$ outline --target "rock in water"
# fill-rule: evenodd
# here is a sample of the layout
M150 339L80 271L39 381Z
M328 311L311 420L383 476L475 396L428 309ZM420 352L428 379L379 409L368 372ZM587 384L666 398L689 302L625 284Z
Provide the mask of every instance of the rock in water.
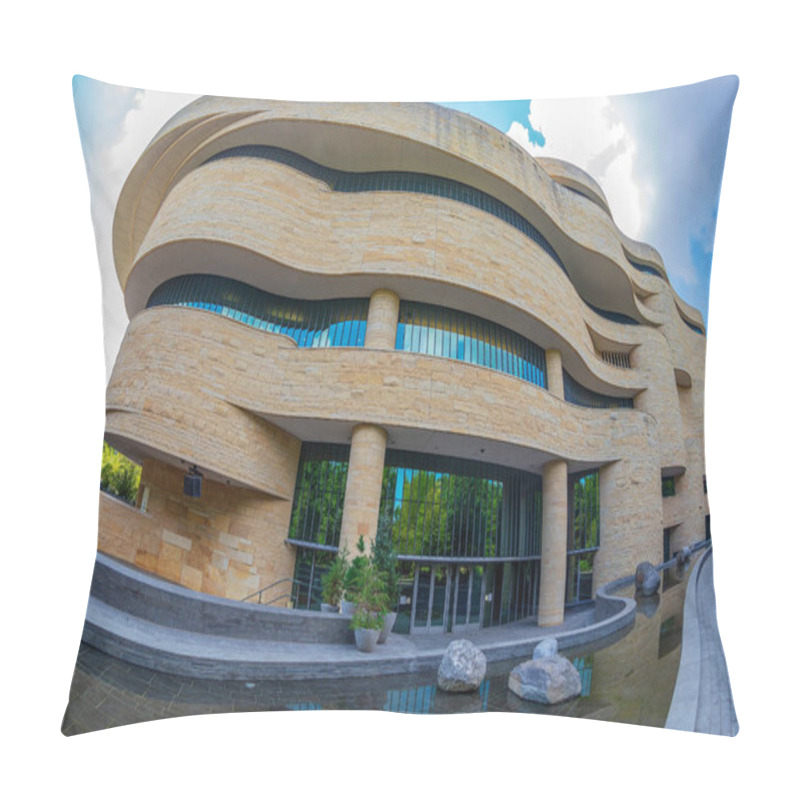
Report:
M467 692L476 690L484 679L486 671L486 658L482 651L468 640L460 639L454 641L449 644L444 654L438 671L437 680L438 687L444 691L453 692Z
M557 655L524 662L513 669L509 677L508 684L510 691L523 699L549 705L560 703L580 695L582 686L579 673L575 666L565 657Z
M558 653L558 647L557 640L553 637L547 637L537 644L533 652L533 660L538 660L544 658L548 658L556 656Z
M660 586L661 580L660 574L650 562L642 562L637 566L635 576L635 584L637 589L643 592L644 596L649 596L655 593Z

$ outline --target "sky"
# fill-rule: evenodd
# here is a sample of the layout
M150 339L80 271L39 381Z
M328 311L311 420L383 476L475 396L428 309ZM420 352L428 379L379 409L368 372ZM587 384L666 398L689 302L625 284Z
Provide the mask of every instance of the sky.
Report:
M570 162L587 171L603 188L617 225L627 236L654 246L661 254L674 289L687 302L698 309L708 323L708 296L713 247L731 108L739 83L731 77L671 89L616 97L441 103L487 122L510 137L533 156L556 157ZM91 193L92 213L101 268L106 335L105 352L108 376L128 321L114 272L111 251L111 225L115 203L126 177L142 150L167 120L196 96L120 87L77 76L72 85Z
M534 156L553 157L566 160L585 170L599 183L608 200L616 224L627 236L654 246L661 255L673 286L682 298L700 311L708 322L708 296L714 238L731 109L738 85L736 78L723 78L683 87L631 95L580 99L515 101L496 103L443 103L450 107L469 113L503 131Z

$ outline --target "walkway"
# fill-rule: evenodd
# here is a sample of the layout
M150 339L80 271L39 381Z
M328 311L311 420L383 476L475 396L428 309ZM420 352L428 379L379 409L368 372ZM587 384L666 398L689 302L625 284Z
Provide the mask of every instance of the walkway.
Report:
M217 680L299 680L413 673L438 665L448 644L456 638L467 637L484 651L490 661L530 656L537 642L548 636L556 636L562 649L581 645L598 639L597 629L603 627L605 636L611 637L627 624L617 626L594 622L594 606L569 612L563 624L555 628L540 628L527 621L460 634L428 635L393 635L371 653L361 653L351 644L264 641L196 633L163 626L134 617L91 597L83 637L87 644L134 664L170 674Z
M469 632L468 636L489 656L486 686L475 697L436 695L434 675L446 645L461 634L394 636L372 654L359 653L352 644L259 641L181 631L133 616L92 597L63 729L67 735L150 719L226 711L319 708L376 708L413 712L516 711L590 717L606 712L610 698L601 696L599 709L588 700L555 710L515 701L506 689L508 664L529 657L537 640L555 633L563 650L582 651L589 640L589 653L627 635L628 625L619 625L613 634L600 640L593 619L599 608L587 607L569 612L562 627L540 628L527 622ZM717 630L710 552L699 558L687 583L680 668L670 710L667 694L659 724L672 729L731 735L738 731L724 658ZM633 683L623 683L621 688L629 702ZM93 643L112 655L112 659L92 647Z
M717 626L715 594L713 584L713 565L712 552L710 548L701 558L693 571L685 600L682 651L678 676L670 710L665 727L673 729L731 736L735 736L739 728L732 697L725 658Z
M610 596L606 587L598 592L594 603L568 611L562 625L542 629L529 620L456 634L393 635L370 654L357 651L345 616L308 611L292 611L210 597L174 584L98 553L82 640L91 646L133 664L174 675L216 680L301 680L413 673L432 667L437 667L448 644L456 638L469 638L485 652L488 662L530 657L536 644L550 635L556 638L561 649L583 646L629 629L635 617L636 605L632 599Z

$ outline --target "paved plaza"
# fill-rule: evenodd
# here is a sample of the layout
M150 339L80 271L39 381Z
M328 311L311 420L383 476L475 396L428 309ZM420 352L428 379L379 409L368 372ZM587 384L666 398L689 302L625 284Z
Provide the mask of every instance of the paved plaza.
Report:
M601 701L589 696L552 708L517 700L507 689L507 673L521 658L491 662L480 692L464 695L449 695L437 691L435 666L452 636L394 636L380 649L418 659L419 669L407 674L375 675L366 681L361 677L309 680L214 680L179 676L158 672L120 660L82 642L62 730L69 735L138 722L197 714L277 710L338 709L379 709L412 713L447 713L493 711L508 711L606 719ZM682 653L672 705L659 724L669 728L734 736L738 729L724 656L717 631L711 553L700 557L688 582L684 610ZM470 637L479 647L517 649L549 631L523 623L476 631ZM376 659L376 667L383 655L358 653L352 645L302 645L304 658L313 647L315 658L325 659L333 667ZM570 613L561 629L579 630L593 621L593 608ZM272 642L272 659L298 657L295 644ZM624 637L625 630L608 639L594 643L593 649L603 648ZM567 649L566 655L578 654Z

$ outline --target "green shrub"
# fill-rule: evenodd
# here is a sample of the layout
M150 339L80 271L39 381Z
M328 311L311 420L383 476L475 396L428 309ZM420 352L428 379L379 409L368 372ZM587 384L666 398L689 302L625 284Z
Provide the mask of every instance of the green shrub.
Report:
M353 615L350 625L351 630L363 629L376 630L383 630L385 615L370 612L363 608L359 607Z
M347 549L346 548L336 556L321 579L322 591L322 598L324 602L332 606L338 606L345 591L345 585L348 569Z
M399 596L398 554L394 549L392 539L393 521L391 512L384 511L379 518L376 535L371 547L371 558L372 562L380 573L385 583L385 590L388 600L388 611L396 608Z
M389 599L386 593L386 586L383 576L371 560L366 560L359 571L356 583L352 592L352 596L357 605L351 624L351 628L355 629L359 628L382 629L388 608Z
M361 580L361 574L365 568L370 564L369 559L366 555L366 549L363 536L360 536L357 543L358 556L354 557L346 573L345 582L345 596L348 601L353 602L358 602L357 597Z
M141 476L141 467L111 447L104 440L102 457L100 489L132 505L135 504Z

